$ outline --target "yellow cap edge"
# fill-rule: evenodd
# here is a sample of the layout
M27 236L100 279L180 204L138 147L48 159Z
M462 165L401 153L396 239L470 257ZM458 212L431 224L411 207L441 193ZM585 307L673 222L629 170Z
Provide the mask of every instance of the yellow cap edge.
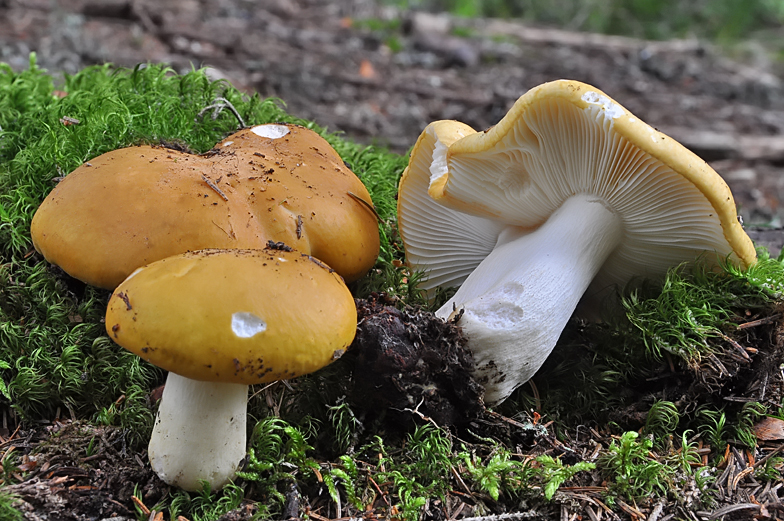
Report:
M716 212L726 240L740 261L742 267L746 268L756 263L757 257L753 242L743 229L738 219L736 207L731 191L723 178L702 159L672 138L656 130L635 116L609 96L595 87L578 81L566 80L556 80L535 87L519 98L498 124L483 132L476 132L452 143L449 147L448 155L487 151L504 138L524 112L535 103L545 98L562 98L580 108L588 108L590 103L583 98L586 93L592 92L605 98L602 103L612 102L614 110L623 109L623 115L614 117L613 126L614 130L644 151L671 168L692 183L708 200ZM437 186L431 187L430 195L436 199L449 199L447 174Z

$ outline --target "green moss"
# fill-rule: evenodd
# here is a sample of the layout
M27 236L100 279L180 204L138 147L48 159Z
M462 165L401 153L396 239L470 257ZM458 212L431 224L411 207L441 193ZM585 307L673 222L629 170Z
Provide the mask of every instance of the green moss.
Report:
M24 521L24 516L20 511L14 507L15 498L7 493L0 491L0 519L7 521Z

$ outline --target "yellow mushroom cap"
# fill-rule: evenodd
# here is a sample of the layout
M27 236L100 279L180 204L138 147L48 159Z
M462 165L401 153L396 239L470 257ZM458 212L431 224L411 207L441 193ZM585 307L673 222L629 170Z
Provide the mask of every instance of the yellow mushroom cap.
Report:
M105 153L80 166L58 184L36 211L31 224L31 233L34 246L50 262L57 265L72 276L94 286L112 289L137 268L163 258L200 248L262 248L266 240L263 227L249 210L246 196L229 183L219 182L224 198L210 187L201 176L217 179L202 157L159 147L135 146ZM208 165L227 166L227 158L220 156Z
M644 123L600 90L578 81L560 80L538 86L522 96L496 126L480 133L454 120L431 123L421 134L399 186L398 219L410 265L431 274L422 287L431 288L445 283L459 285L494 247L500 231L511 226L522 232L539 228L566 199L581 194L600 197L620 219L625 237L598 274L589 294L617 284L623 285L633 277L660 277L668 268L701 257L709 262L724 257L737 264L746 267L756 262L755 248L738 221L734 200L726 183L708 164L682 145Z
M314 132L295 125L274 124L250 127L226 138L210 152L199 156L160 147L134 146L106 153L77 168L55 187L38 209L30 226L34 246L47 259L83 282L112 290L136 268L172 255L205 248L263 248L269 240L284 243L327 263L349 282L361 278L374 263L379 249L378 227L369 192L326 141Z
M320 261L296 251L264 250L200 250L163 259L137 270L117 287L109 301L106 314L106 331L115 342L155 365L190 379L205 381L252 384L291 378L318 370L343 354L352 341L356 330L356 310L353 298L340 277Z
M313 131L297 125L270 124L251 127L235 133L217 145L216 149L228 148L239 157L249 157L248 163L239 165L240 177L252 178L260 175L265 184L258 191L252 183L245 187L251 191L249 202L251 209L266 226L275 241L283 241L289 246L322 260L349 282L359 279L372 267L378 255L379 247L378 223L368 190L324 138Z

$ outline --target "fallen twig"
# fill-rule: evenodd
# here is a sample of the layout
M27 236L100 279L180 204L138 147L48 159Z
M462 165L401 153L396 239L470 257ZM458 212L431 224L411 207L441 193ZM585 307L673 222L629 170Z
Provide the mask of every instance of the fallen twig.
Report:
M538 517L538 514L533 514L529 512L518 512L514 513L508 513L484 516L471 517L461 518L461 521L500 521L524 519L529 519L533 517Z
M756 320L740 324L736 326L736 329L740 330L758 326L761 325L768 324L777 320L782 317L782 313L778 313L773 315Z
M229 199L228 198L222 190L214 183L208 178L204 175L202 173L202 178L207 185L221 197L224 201L228 201Z
M246 126L242 117L232 103L225 98L221 97L218 97L214 99L212 104L202 109L196 116L196 121L202 118L205 113L211 109L214 109L211 118L215 121L222 110L227 109L236 117L239 123L239 128L245 128Z
M707 517L711 519L718 519L723 517L728 514L743 510L759 510L762 506L752 503L738 503L740 504L728 505L713 512L697 512L697 515L703 517Z

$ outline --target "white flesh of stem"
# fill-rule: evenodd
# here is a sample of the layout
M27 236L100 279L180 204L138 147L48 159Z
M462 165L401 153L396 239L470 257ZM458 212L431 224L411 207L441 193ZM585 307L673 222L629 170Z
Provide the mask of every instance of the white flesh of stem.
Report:
M212 490L218 490L232 479L246 453L246 423L248 385L197 381L169 372L148 449L152 468L164 482L189 491L202 491L200 480L208 481Z
M456 311L465 310L458 323L463 330L477 365L477 373L486 390L485 401L489 404L501 402L516 388L532 377L550 353L584 292L609 255L621 243L622 227L619 219L600 198L588 195L575 195L566 200L547 222L533 232L510 227L502 233L496 247L469 276L453 297L435 314L446 319Z

